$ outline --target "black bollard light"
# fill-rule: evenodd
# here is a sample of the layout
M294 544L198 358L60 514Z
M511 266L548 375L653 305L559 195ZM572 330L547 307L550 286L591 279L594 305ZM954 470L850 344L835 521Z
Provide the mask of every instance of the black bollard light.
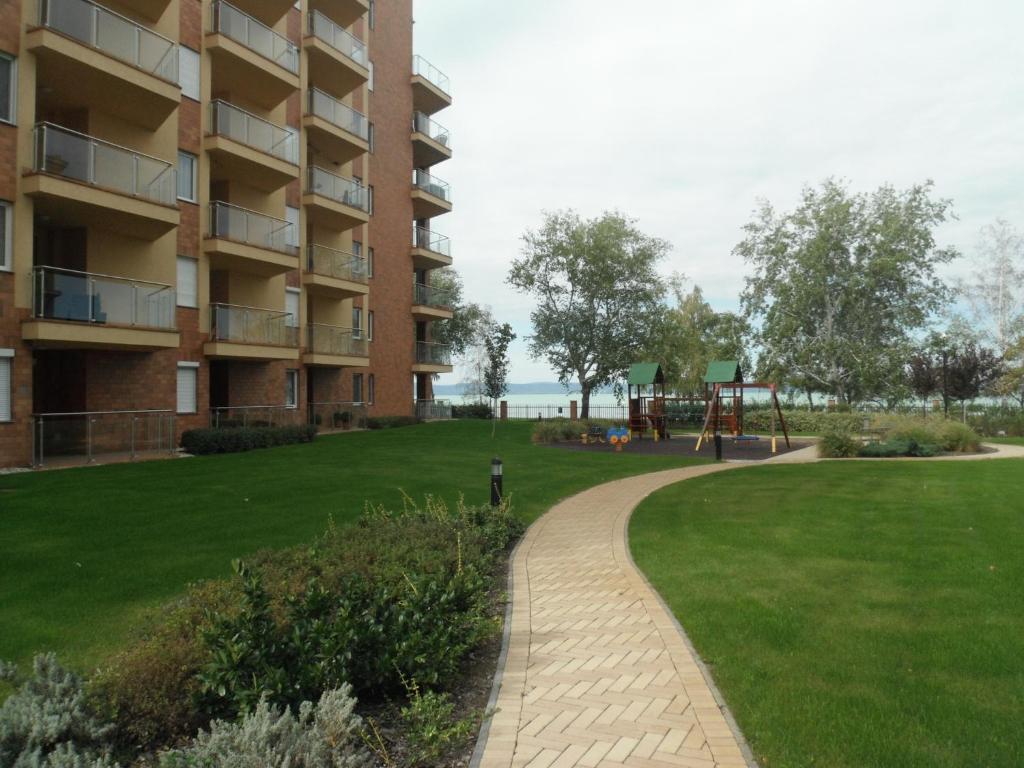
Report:
M491 506L498 506L501 502L503 491L503 465L500 458L494 457L491 462L490 485L490 502Z
M722 436L720 431L716 429L714 436L715 452L716 460L721 461L722 459Z

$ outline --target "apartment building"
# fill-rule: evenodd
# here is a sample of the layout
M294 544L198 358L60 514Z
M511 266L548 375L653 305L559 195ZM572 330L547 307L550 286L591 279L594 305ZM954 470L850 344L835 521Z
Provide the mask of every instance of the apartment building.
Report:
M434 219L452 210L450 189L433 170L452 155L449 134L433 117L452 102L447 77L413 51L412 0L103 0L0 0L0 466L45 465L172 451L183 429L245 423L316 423L324 429L347 428L362 415L398 415L431 409L431 376L452 369L448 349L432 341L432 328L453 316L446 296L431 286L432 271L452 264L449 240L434 228Z

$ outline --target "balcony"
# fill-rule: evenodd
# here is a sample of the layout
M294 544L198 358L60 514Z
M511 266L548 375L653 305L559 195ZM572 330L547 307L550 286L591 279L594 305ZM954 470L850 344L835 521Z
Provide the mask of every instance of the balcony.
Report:
M312 324L308 327L307 350L302 357L304 365L334 367L365 367L369 365L367 341L358 330L345 327L320 324Z
M347 27L367 13L369 9L369 0L309 0L309 10L321 12L343 27Z
M319 245L308 245L306 249L307 257L305 270L302 276L303 286L312 294L338 299L343 299L367 294L369 290L367 283L367 267L366 260L351 253Z
M299 52L297 46L256 19L222 0L214 0L211 7L211 32L207 35L206 46L213 58L212 93L238 93L265 109L273 109L299 88Z
M312 165L308 170L308 184L302 200L314 222L339 231L345 231L369 222L369 197L367 188L355 180L340 176Z
M41 348L91 348L133 351L176 348L180 345L175 321L176 293L171 285L45 266L35 266L32 271L32 318L22 323L22 338Z
M235 179L267 192L276 191L299 176L299 135L294 131L275 124L222 100L215 100L210 103L210 134L204 138L204 146L211 159L211 180Z
M37 63L37 82L45 87L40 89L40 109L96 109L151 130L160 126L180 103L178 81L178 48L175 43L130 19L87 0L41 0L39 26L28 31L25 44L35 55Z
M219 303L211 303L211 340L204 345L204 354L210 358L263 361L284 360L298 360L298 339L299 329L290 313L282 311Z
M452 211L451 193L449 184L443 181L421 169L414 169L413 173L411 194L413 203L414 218L420 219L430 218Z
M361 429L366 429L367 413L367 407L366 403L344 402L312 402L308 404L308 423L316 426L322 431Z
M415 320L420 321L448 320L453 318L452 304L450 292L428 285L414 282L413 289L413 295L412 314Z
M298 250L294 243L293 225L286 221L230 204L218 201L210 203L210 234L204 242L204 250L210 257L212 268L234 270L267 277L284 273L299 268Z
M431 115L451 105L450 84L448 77L420 55L414 55L411 80L414 110Z
M98 460L105 462L132 460L174 455L177 443L174 412L170 410L121 410L66 413L37 413L32 415L32 464L36 467L62 467L88 464Z
M311 88L308 93L307 112L302 119L302 125L307 131L309 142L315 147L318 154L323 155L340 164L346 163L369 151L369 120L365 115L317 88Z
M422 112L413 112L412 125L413 163L415 167L429 167L451 158L452 154L450 136L449 131Z
M414 226L413 230L411 255L416 269L433 269L450 266L452 262L450 243L449 238L424 227Z
M56 222L70 226L106 228L132 237L154 240L178 225L180 216L176 203L177 184L175 168L168 162L48 123L39 123L34 130L33 171L23 179L24 192L35 198L35 214L51 217Z
M369 78L367 49L364 43L322 13L314 10L309 15L309 27L307 36L303 39L303 45L308 55L310 81L322 87L328 86L335 95L341 98L367 82Z
M452 409L451 402L447 400L441 400L432 399L428 400L415 400L415 415L417 419L428 421L435 420L450 420L452 417Z
M451 353L449 345L424 341L415 341L415 361L412 368L413 373L443 373L452 371Z
M210 409L210 427L215 428L225 428L299 425L303 423L302 414L295 406L281 405L255 405L253 406L224 406Z

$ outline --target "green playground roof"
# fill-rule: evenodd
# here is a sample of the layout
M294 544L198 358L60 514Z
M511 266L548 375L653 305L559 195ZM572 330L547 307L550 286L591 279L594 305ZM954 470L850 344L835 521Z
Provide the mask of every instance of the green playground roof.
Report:
M650 363L635 363L630 366L627 381L628 385L650 385L663 380L663 376L660 367L658 363L648 362Z
M720 383L741 383L743 380L743 375L738 361L732 360L728 361L711 361L708 365L707 371L705 377L705 383L711 384Z

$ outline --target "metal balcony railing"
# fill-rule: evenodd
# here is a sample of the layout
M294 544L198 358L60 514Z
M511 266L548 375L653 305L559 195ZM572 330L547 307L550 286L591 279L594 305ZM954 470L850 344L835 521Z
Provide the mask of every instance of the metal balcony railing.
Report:
M367 264L365 259L348 252L319 245L312 244L307 246L307 262L306 269L311 273L361 283L368 283L368 278Z
M450 134L447 128L443 127L424 113L415 110L412 117L412 131L422 133L431 139L446 147L450 147Z
M321 195L368 213L369 209L369 196L367 188L355 180L337 175L317 166L310 166L308 176L308 192Z
M452 202L450 186L448 183L436 177L421 169L413 169L413 187L417 188L449 203Z
M416 225L414 225L412 243L413 247L419 248L443 255L447 257L451 257L450 239L447 237L427 228Z
M297 246L294 245L293 230L294 225L287 221L269 216L227 203L216 201L210 203L210 236L223 238L259 247L291 254L297 253Z
M417 75L422 77L434 85L440 90L446 94L451 94L450 82L449 77L442 72L420 55L414 55L413 60L412 74Z
M308 335L307 346L309 351L318 354L368 357L368 342L362 334L360 329L322 324L310 324L307 330Z
M216 341L263 345L294 347L298 346L299 329L293 316L287 312L220 303L211 303L211 338Z
M446 400L415 400L415 415L417 419L426 420L448 420L452 418L452 409L450 401Z
M234 406L216 407L210 409L210 427L217 428L258 427L292 425L299 425L303 421L301 413L296 406L288 405L259 405L255 406Z
M53 413L38 413L32 415L32 462L34 466L79 464L92 462L98 459L134 459L141 455L158 452L175 453L176 446L175 413L170 410L122 410L108 411Z
M223 0L214 0L211 7L212 17L212 31L223 34L262 56L276 63L296 75L299 71L299 50L297 46L267 26Z
M450 308L452 304L450 292L426 284L414 283L413 288L413 304L442 308Z
M32 311L35 318L175 331L176 290L169 285L152 282L46 266L35 266L32 270Z
M417 363L436 365L451 365L451 350L449 345L433 342L417 341L415 344L415 358Z
M320 117L365 141L369 141L369 120L367 116L331 96L318 88L310 88L308 96L309 113Z
M297 132L275 124L220 99L210 102L210 130L212 135L225 136L245 145L293 164L299 164L299 142Z
M368 62L367 51L365 44L318 10L312 10L309 15L309 31L311 35L321 40L353 61L361 66L366 67Z
M367 407L365 403L349 402L318 402L308 404L308 423L314 425L323 430L335 430L362 429L366 428L367 415Z
M174 83L178 83L178 47L174 42L126 17L89 0L40 0L40 26L52 29L144 71Z
M176 170L172 164L144 154L43 121L34 127L34 171L55 175L166 205L175 205L177 190Z

